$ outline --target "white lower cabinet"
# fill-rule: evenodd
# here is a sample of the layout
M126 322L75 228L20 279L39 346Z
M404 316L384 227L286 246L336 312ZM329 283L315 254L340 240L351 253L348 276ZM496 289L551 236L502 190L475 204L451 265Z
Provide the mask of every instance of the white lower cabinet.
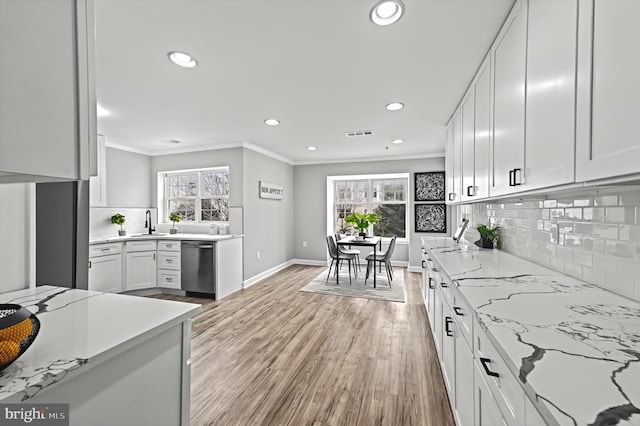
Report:
M156 251L144 251L142 252L134 252L126 254L125 290L133 290L146 289L156 287L156 278L157 274L156 269Z
M158 278L157 285L162 288L181 289L181 242L172 240L173 241L160 241L158 244Z
M480 323L474 311L458 288L456 282L449 277L429 250L424 252L425 266L424 271L426 278L422 289L426 293L425 302L436 348L451 406L457 426L495 426L500 425L521 426L525 425L540 426L546 424L533 404L525 394L519 381L502 358ZM435 289L431 290L428 284L434 284ZM434 293L430 298L429 289Z
M105 244L100 244L90 245L89 251L88 291L111 292L117 293L122 291L122 243L107 243Z
M89 261L89 279L88 290L103 292L111 292L116 293L122 291L122 258L120 253L114 255L110 255L92 258Z

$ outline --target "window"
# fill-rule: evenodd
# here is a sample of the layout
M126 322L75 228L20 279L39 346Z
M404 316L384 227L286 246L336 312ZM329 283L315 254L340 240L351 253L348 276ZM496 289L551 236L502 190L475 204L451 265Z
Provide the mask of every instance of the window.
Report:
M407 238L407 207L408 177L397 177L389 178L380 176L380 178L358 179L334 179L334 225L335 232L344 233L356 233L352 226L344 222L345 218L353 212L363 213L368 212L373 212L380 215L380 223L373 226L373 232L376 236Z
M167 215L172 212L181 212L183 220L198 223L216 221L229 221L229 173L228 168L214 169L193 170L180 172L168 172L164 174L165 190L165 198Z

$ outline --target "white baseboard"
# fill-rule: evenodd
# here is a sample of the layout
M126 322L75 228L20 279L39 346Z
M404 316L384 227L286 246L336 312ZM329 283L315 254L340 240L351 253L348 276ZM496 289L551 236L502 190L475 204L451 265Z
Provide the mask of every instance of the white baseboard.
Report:
M258 282L295 263L292 259L288 261L267 270L252 277L248 279L243 281L243 288L247 288Z
M306 265L313 266L328 266L329 262L320 260L299 259L291 259L294 264Z
M419 266L409 266L407 270L409 271L407 272L415 272L420 273L422 272L422 268Z

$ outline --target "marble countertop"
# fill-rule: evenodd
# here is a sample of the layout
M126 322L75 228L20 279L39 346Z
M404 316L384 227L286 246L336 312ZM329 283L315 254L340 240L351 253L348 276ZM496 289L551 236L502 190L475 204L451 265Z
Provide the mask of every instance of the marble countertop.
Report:
M456 290L463 295L475 310L478 319L513 373L549 424L578 425L640 424L640 303L617 295L585 282L568 276L499 250L481 250L474 246L458 245L450 238L423 238L423 245L429 248L441 267L457 285Z
M214 234L199 234L179 233L175 234L163 233L158 233L149 235L145 233L146 234L134 234L123 236L117 236L117 235L94 238L90 240L89 244L95 244L115 242L121 242L143 240L153 239L162 240L191 240L214 241L236 238L242 238L243 235L230 234L226 235Z
M0 294L0 303L18 303L36 314L41 323L41 329L31 347L15 362L0 373L0 400L4 403L25 401L44 389L84 372L148 339L177 325L200 312L201 305L140 297L48 286L33 288Z

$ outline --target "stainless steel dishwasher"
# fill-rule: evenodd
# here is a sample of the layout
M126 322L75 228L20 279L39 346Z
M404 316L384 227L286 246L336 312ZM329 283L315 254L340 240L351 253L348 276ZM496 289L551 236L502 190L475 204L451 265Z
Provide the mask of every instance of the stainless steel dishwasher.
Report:
M183 241L181 245L181 289L190 292L215 295L215 247L214 242L208 241Z

